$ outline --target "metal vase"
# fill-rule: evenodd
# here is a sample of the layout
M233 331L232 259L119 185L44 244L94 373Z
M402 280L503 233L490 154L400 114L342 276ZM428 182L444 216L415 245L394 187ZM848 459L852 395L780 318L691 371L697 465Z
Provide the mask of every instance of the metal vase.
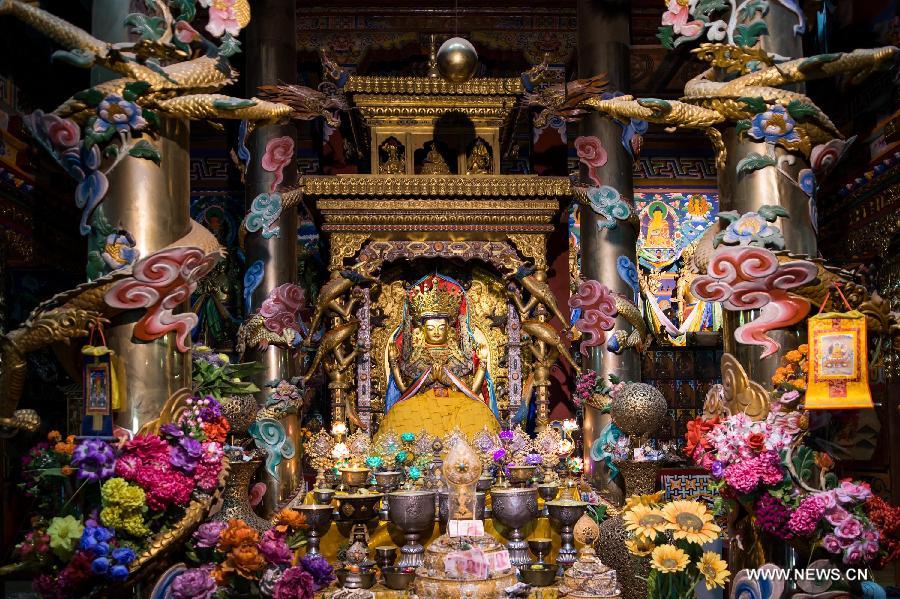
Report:
M424 561L424 548L419 541L421 533L433 530L435 515L435 495L434 491L414 490L405 490L388 493L388 502L389 520L404 532L406 543L401 549L401 557L397 563L397 567L420 567Z
M236 459L230 460L230 467L223 496L222 508L211 520L226 522L231 519L242 519L251 527L262 533L271 528L271 523L257 515L250 505L249 494L249 486L262 462L262 458L256 458L246 461Z
M315 504L303 504L294 508L304 515L305 521L308 526L307 555L321 555L319 548L320 540L328 531L333 520L333 508L331 505Z
M529 488L495 488L491 490L492 502L492 516L501 524L508 529L508 539L507 547L512 565L518 568L530 562L527 543L524 539L521 529L536 518L538 514L537 489L533 487Z
M574 545L574 538L573 531L575 523L581 518L585 511L587 503L573 500L564 499L560 500L547 502L546 505L551 522L559 528L561 544L557 554L557 562L561 569L567 569L576 561L578 553Z

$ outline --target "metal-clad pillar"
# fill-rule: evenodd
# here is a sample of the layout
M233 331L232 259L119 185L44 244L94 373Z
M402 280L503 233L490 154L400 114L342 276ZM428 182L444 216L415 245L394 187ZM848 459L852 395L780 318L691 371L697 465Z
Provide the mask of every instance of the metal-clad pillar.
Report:
M295 18L296 3L292 0L255 0L253 7L253 17L246 31L243 47L246 57L246 65L243 73L248 97L256 95L258 86L296 82L297 72ZM259 232L247 234L246 242L247 265L261 260L264 266L262 282L252 294L253 309L258 309L271 290L285 283L297 283L297 210L293 208L282 212L277 224L280 228L280 234L265 240ZM270 140L286 136L296 142L297 132L293 125L271 125L257 129L250 138L248 145L251 155L246 175L246 201L248 208L255 197L270 190L274 174L262 168L262 160ZM269 475L264 476L268 487L264 503L265 513L272 513L280 503L290 498L302 479L299 457L283 461L279 467L277 480ZM271 380L288 379L295 374L289 354L284 350L271 346L265 350L248 352L247 359L258 361L265 369L254 378L260 388ZM290 415L282 421L288 436L297 443L299 436L299 423L297 415ZM292 160L284 169L281 189L297 184L296 162ZM266 395L265 390L260 396L261 403Z

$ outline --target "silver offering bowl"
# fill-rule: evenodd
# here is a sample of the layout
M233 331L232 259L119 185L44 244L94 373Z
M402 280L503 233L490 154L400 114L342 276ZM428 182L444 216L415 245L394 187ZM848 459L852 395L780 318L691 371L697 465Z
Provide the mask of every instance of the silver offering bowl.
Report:
M540 514L545 517L548 516L548 510L546 503L555 499L559 492L559 487L557 483L542 483L538 485L538 490L539 496L545 501L544 506Z
M373 569L356 567L354 568L340 568L335 570L335 574L341 587L349 589L367 589L373 587L376 581L375 573Z
M481 492L486 492L490 490L492 486L493 482L493 477L488 475L489 476L481 476L476 482L476 491Z
M435 516L435 495L434 491L412 490L389 492L388 497L389 520L405 533L406 544L401 548L401 556L396 565L400 567L418 567L424 564L424 548L419 541L421 534L425 532L429 532L433 529Z
M508 478L510 482L517 487L522 487L526 486L529 480L534 477L537 469L537 467L533 465L515 465L513 466L508 466L509 475Z
M384 495L375 493L364 493L346 494L340 493L335 496L338 502L338 515L340 520L353 523L349 538L351 544L348 550L348 562L360 564L367 559L368 549L366 538L366 524L378 516L378 507ZM352 549L353 559L349 557Z
M536 538L527 540L529 549L536 557L536 561L533 563L543 564L545 556L549 553L552 545L551 539L547 538Z
M317 504L331 504L334 498L335 493L335 489L325 488L313 488L313 494Z
M393 566L393 565L397 558L397 547L393 545L383 545L375 548L376 564L380 570Z
M399 471L374 472L374 476L376 483L376 489L381 493L387 494L397 489L402 481L403 473ZM381 503L380 516L382 520L388 520L388 513L387 502L386 500Z
M350 489L351 493L367 485L371 473L371 469L364 467L347 467L339 469L342 484Z
M321 555L319 548L320 538L327 533L331 525L333 518L333 507L329 504L304 504L296 507L299 512L304 515L305 521L309 528L308 531L307 555Z
M584 513L588 503L569 499L561 499L546 503L551 522L560 528L561 545L556 560L561 570L569 567L577 560L577 551L574 545L573 529L575 524Z
M531 487L529 488L493 488L491 492L492 500L492 516L501 524L508 529L508 536L509 540L506 546L509 551L510 560L512 565L518 568L530 562L526 543L521 529L538 517L537 488Z
M449 518L449 491L440 491L438 497L438 518L440 525L440 530L442 534L446 533L446 529ZM484 520L486 498L486 494L482 492L476 492L476 501L474 519L479 520Z

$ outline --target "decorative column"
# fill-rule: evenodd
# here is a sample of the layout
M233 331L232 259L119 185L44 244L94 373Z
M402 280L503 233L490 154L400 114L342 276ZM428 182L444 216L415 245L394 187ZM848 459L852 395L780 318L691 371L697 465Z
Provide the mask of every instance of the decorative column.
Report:
M774 156L779 164L738 176L737 165L750 154L771 155L773 148L764 142L757 142L745 135L740 140L734 126L729 126L723 134L727 150L727 165L717 173L721 211L756 212L762 205L776 205L786 209L791 218L779 218L774 224L782 230L786 249L790 252L815 258L817 254L817 234L814 220L815 202L795 183L800 172L810 166L799 152L790 153L781 146L774 147ZM782 346L776 354L764 359L759 358L764 348L757 345L737 344L734 338L734 330L759 316L759 311L736 312L725 310L723 314L723 335L725 351L735 356L745 369L750 379L770 388L772 378L781 361L781 356L806 341L805 321L795 328L770 331L768 335ZM770 32L760 38L760 46L768 52L791 58L800 58L803 54L801 36L794 33L793 27L797 22L796 15L777 2L771 4L768 14L763 18ZM801 83L794 91L803 91Z
M258 0L253 4L253 17L247 29L243 47L247 62L243 74L248 98L256 95L259 86L296 82L295 3L291 0ZM248 266L261 260L263 268L263 279L252 295L252 308L257 310L273 289L285 283L297 283L297 212L295 207L284 211L273 225L279 227L278 234L265 238L262 231L248 233L245 246ZM273 139L287 137L292 154L297 133L294 125L272 125L258 128L250 137L248 145L251 155L246 175L246 199L248 210L257 196L293 186L297 180L296 163L292 155L282 171L283 180L275 185L276 173L266 168L273 166L271 158L263 164L266 148ZM299 456L279 464L277 480L266 473L267 491L263 508L267 514L274 512L280 503L291 498L302 478ZM270 381L291 378L295 373L289 352L270 345L266 350L249 351L245 359L259 362L264 368L253 380L261 388ZM298 416L294 413L281 420L287 436L297 444L300 429ZM259 394L260 404L264 403L267 392Z
M578 31L578 65L579 79L602 73L608 74L609 90L627 92L630 84L629 56L630 52L630 1L579 0L577 7ZM636 230L632 222L613 219L614 226L602 229L597 225L603 218L588 207L581 206L582 277L586 280L597 280L615 293L632 299L635 291L619 276L618 259L624 255L634 265L636 258ZM592 186L600 184L614 188L625 203L633 209L633 159L622 143L622 126L596 113L590 113L580 121L581 138L592 136L599 140L607 155L606 162L591 169L582 162L580 176L581 183ZM591 348L589 367L602 376L613 374L627 381L640 381L640 357L634 349L626 348L618 354L598 348ZM591 445L609 423L611 419L592 406L585 406L583 434L586 475L598 487L606 486L608 476L604 465L591 463L590 454ZM630 325L619 316L615 328L629 330Z
M159 139L146 139L159 153L161 160L159 166L149 159L125 157L110 174L107 194L99 209L111 225L127 230L133 237L142 259L185 236L190 231L189 124L186 120L162 119ZM108 346L115 351L118 367L121 407L116 416L116 424L135 433L147 421L158 417L163 404L177 390L191 385L190 355L177 352L174 332L152 342L132 342L132 333L136 320L143 314L143 310L124 312L112 321L106 332ZM119 0L96 0L93 5L93 35L112 43L136 40L124 23L127 15L136 11L130 3ZM98 69L92 74L95 84L108 79L112 74Z

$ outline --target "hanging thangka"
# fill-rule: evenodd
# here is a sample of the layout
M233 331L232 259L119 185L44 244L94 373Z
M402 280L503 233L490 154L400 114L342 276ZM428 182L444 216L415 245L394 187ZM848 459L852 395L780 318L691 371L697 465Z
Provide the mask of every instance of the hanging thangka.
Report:
M847 409L872 408L873 404L868 384L866 319L863 314L855 310L844 312L823 313L808 319L809 367L805 405L806 409Z

